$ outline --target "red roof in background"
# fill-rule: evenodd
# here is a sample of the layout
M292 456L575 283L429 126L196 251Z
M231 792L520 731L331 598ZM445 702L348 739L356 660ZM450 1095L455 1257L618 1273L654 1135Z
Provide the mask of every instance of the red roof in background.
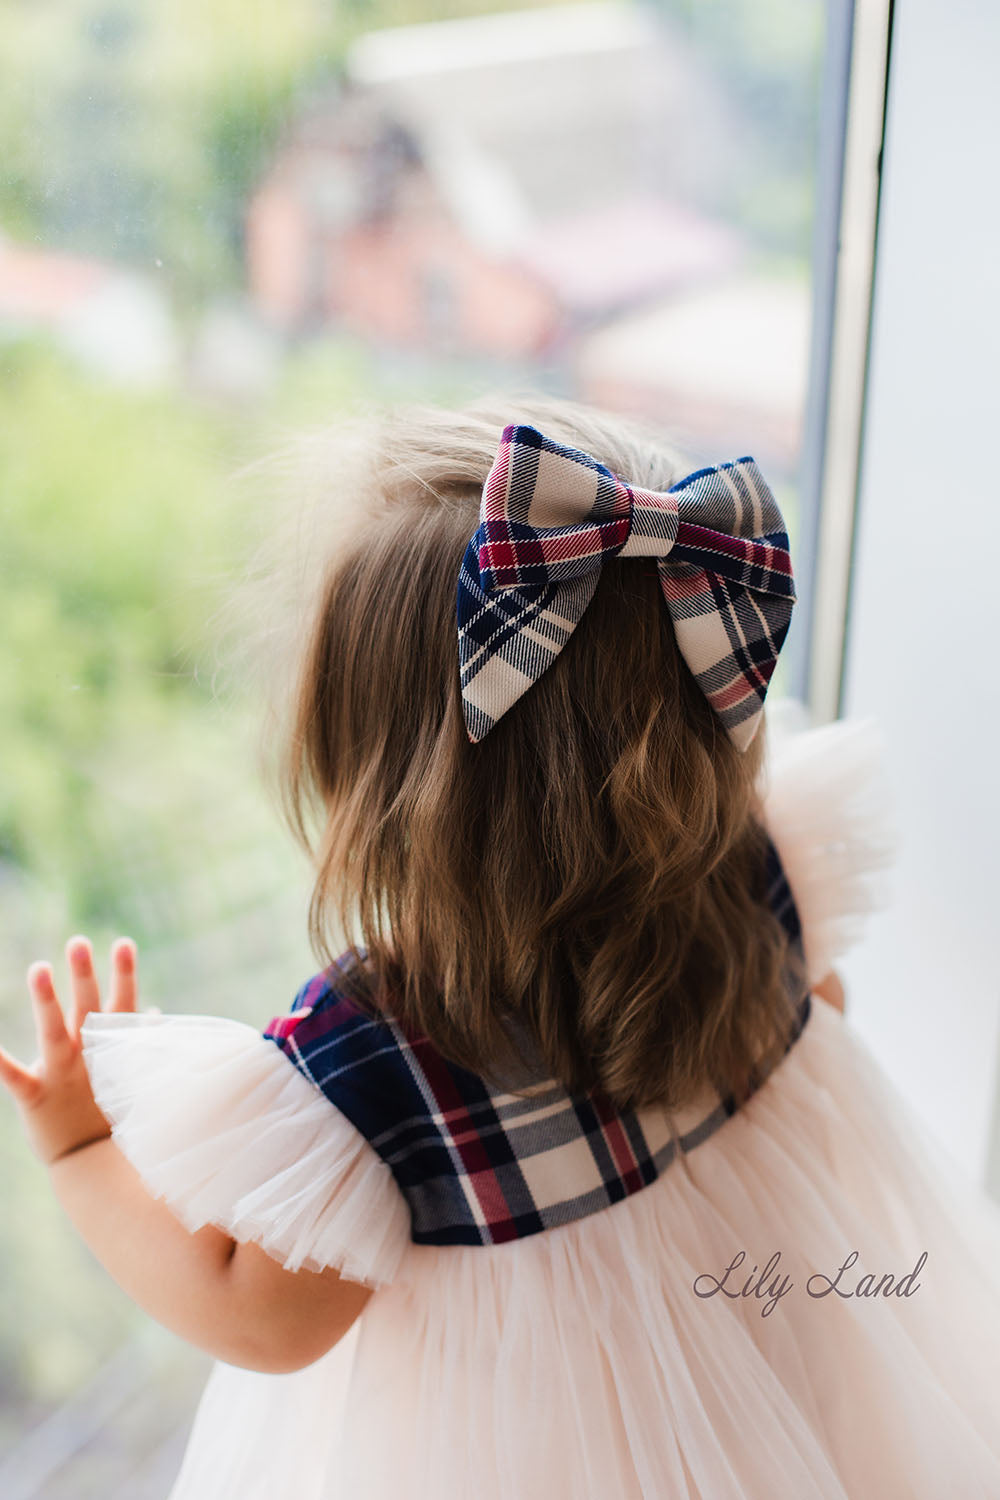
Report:
M617 201L604 210L591 210L538 227L517 255L517 260L554 287L562 304L581 312L599 312L630 305L657 293L663 294L733 269L742 257L742 240L735 231L688 208L649 197Z
M100 262L57 252L19 246L0 240L0 318L18 321L55 321L89 298L116 273L114 269Z

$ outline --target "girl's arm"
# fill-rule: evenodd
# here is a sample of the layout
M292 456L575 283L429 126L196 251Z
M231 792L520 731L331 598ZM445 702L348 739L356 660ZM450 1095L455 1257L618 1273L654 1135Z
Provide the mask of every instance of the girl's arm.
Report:
M317 1360L347 1332L367 1301L371 1289L342 1279L335 1270L289 1272L256 1245L237 1242L211 1225L190 1234L162 1200L154 1199L109 1137L55 1160L49 1172L59 1201L95 1255L121 1287L146 1312L181 1337L225 1362L270 1373L291 1372Z
M237 1242L222 1231L209 1226L190 1234L163 1201L153 1197L110 1137L109 1127L94 1100L82 1054L79 1031L86 1014L101 1007L89 942L76 938L67 946L73 994L73 1013L67 1025L47 963L32 965L28 978L41 1056L30 1068L0 1050L0 1078L14 1098L32 1147L48 1168L58 1199L97 1258L134 1301L173 1332L225 1362L271 1373L294 1371L318 1359L345 1334L367 1303L371 1288L341 1278L335 1270L289 1272L256 1245ZM110 1010L133 1011L136 1005L135 954L132 944L120 940L114 947Z

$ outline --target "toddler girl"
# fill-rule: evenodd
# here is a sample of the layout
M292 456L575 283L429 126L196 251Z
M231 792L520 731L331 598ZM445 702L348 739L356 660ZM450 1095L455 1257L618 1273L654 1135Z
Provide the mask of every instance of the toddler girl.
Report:
M1000 1212L964 1182L906 1109L845 1019L833 962L859 934L885 852L874 729L843 723L764 744L762 703L795 603L785 526L764 478L749 457L691 473L669 448L609 417L542 400L520 408L401 416L374 438L362 476L329 499L354 516L349 536L316 571L313 604L298 654L284 771L292 822L315 850L311 933L324 967L264 1029L198 1014L136 1013L134 947L116 943L109 1003L102 1009L87 940L69 942L70 1010L65 1016L46 963L28 973L41 1057L31 1069L2 1053L0 1071L67 1213L113 1276L156 1319L216 1357L172 1500L932 1500L1000 1497Z

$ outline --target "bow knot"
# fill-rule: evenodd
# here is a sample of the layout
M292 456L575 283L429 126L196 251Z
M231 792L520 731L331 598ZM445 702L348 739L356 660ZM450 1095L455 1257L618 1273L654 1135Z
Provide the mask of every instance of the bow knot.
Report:
M466 550L458 582L457 614L463 711L470 740L476 743L538 678L564 646L591 599L604 561L614 557L653 557L681 653L737 748L746 749L758 728L767 687L788 629L795 594L787 536L777 503L751 457L692 472L663 493L633 488L587 453L556 443L530 426L508 426L483 489L478 527Z

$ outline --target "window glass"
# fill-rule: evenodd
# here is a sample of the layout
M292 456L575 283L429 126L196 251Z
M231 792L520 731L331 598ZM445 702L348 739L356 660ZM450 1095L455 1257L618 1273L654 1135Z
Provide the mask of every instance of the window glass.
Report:
M0 594L2 758L0 781L0 1014L5 1041L30 1049L24 969L83 929L103 956L118 931L137 937L147 1003L266 1022L314 967L304 936L308 875L261 790L254 757L255 687L230 668L229 586L252 565L252 536L235 476L303 425L329 421L357 400L464 399L492 387L537 386L653 419L699 462L755 454L793 523L806 393L824 5L821 0L615 0L498 12L494 4L299 0L23 0L0 13ZM205 1362L134 1314L65 1227L6 1107L0 1113L5 1206L0 1221L0 1494L21 1497L163 1495L173 1474Z

